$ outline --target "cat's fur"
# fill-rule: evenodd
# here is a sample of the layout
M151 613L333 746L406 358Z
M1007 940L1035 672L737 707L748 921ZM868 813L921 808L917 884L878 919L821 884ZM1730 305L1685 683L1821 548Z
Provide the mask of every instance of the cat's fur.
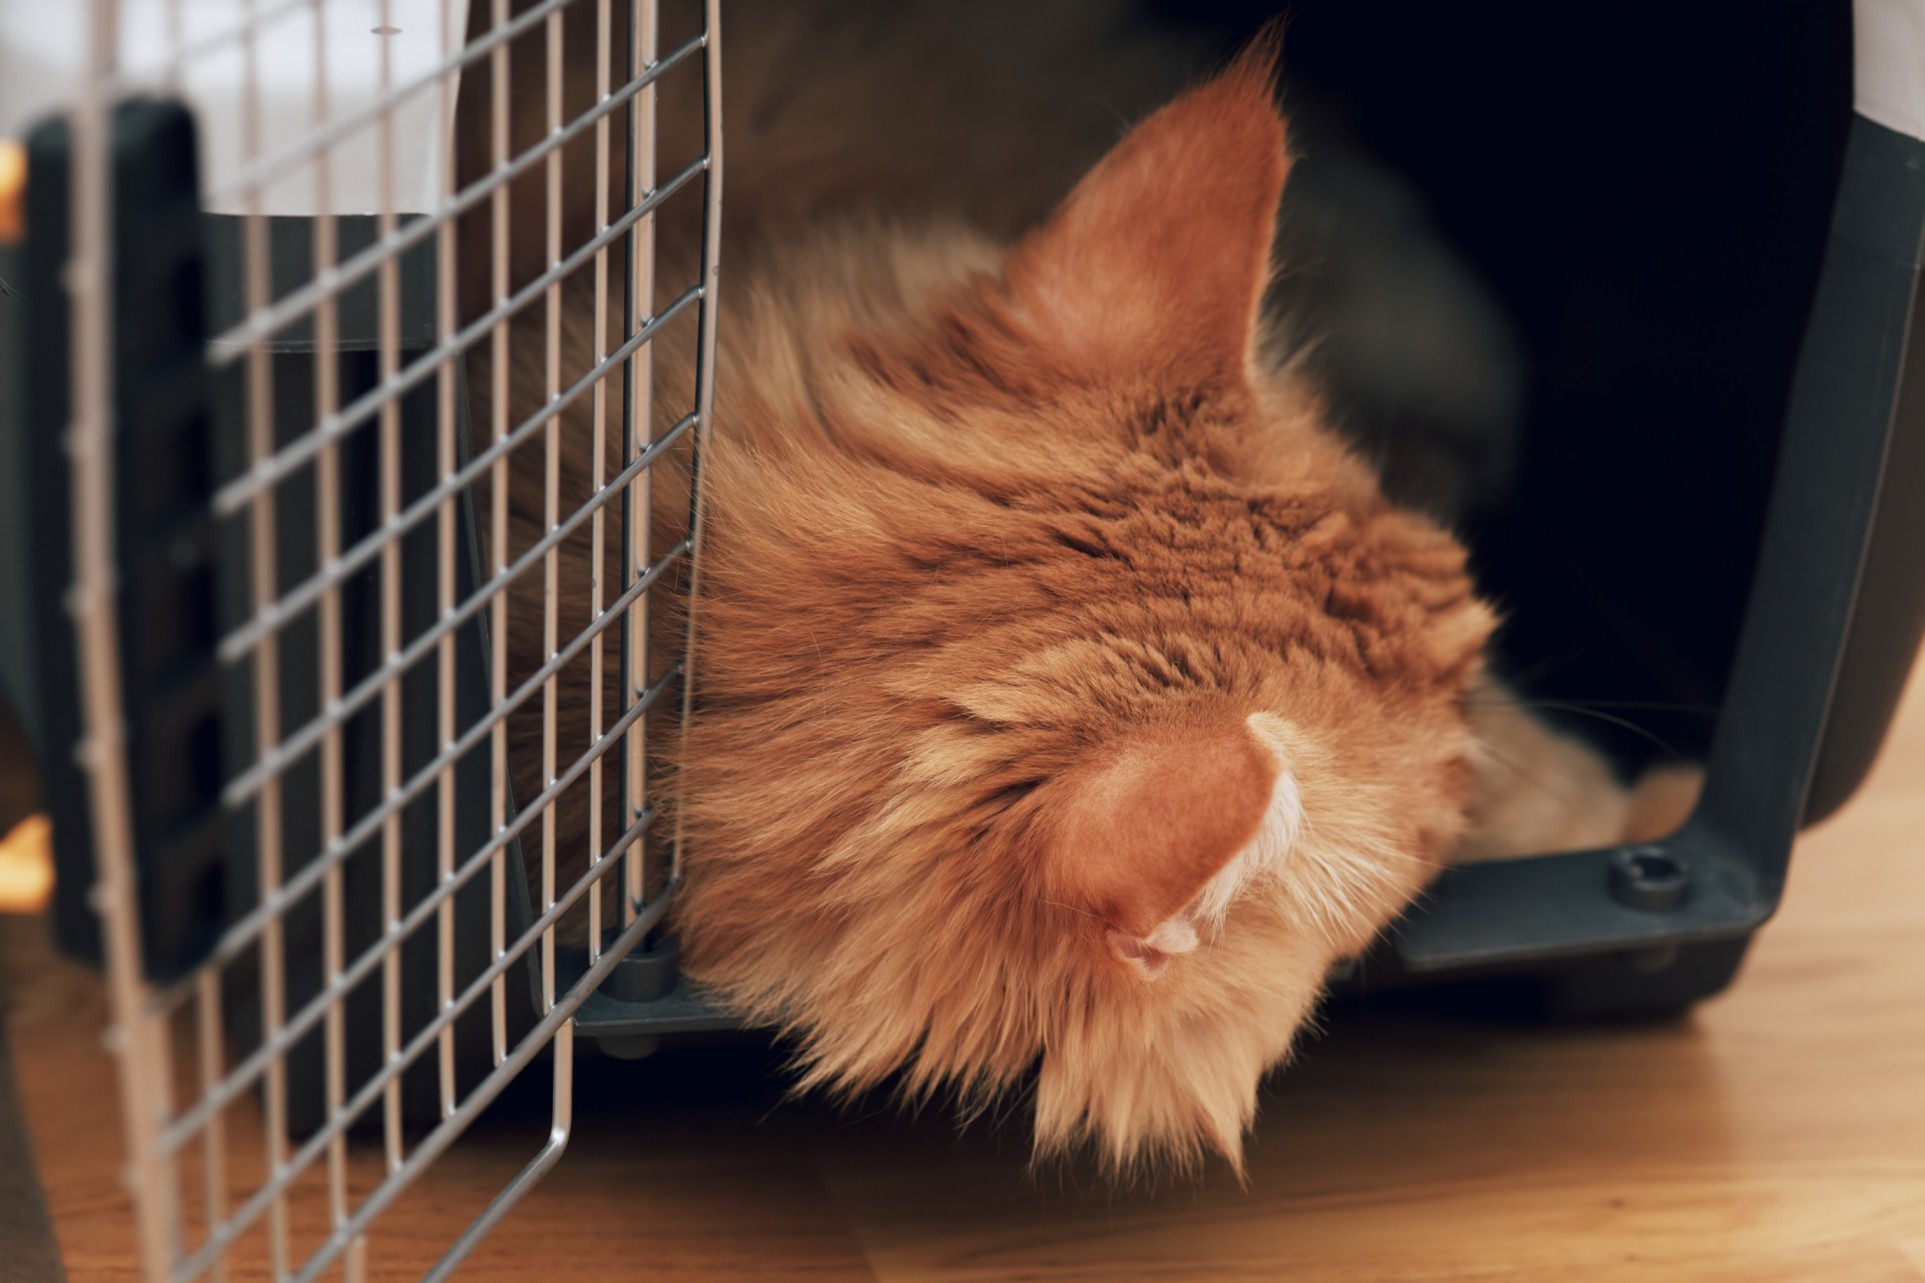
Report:
M736 206L735 224L778 240L729 244L714 434L701 469L707 507L696 716L674 757L673 814L689 850L674 918L687 972L723 1007L795 1037L806 1085L858 1090L899 1073L904 1091L986 1103L1035 1074L1035 1142L1040 1154L1092 1143L1114 1170L1240 1153L1262 1075L1285 1058L1332 962L1365 947L1464 841L1473 814L1490 822L1471 841L1481 855L1617 840L1633 808L1590 753L1482 694L1481 652L1493 623L1446 531L1384 500L1374 473L1331 432L1317 387L1271 346L1259 311L1289 159L1264 50L1137 124L1042 223L1006 247L952 221L822 220L782 227L809 196L784 189L773 225ZM539 308L516 326L506 423L519 423L545 399L547 347ZM517 457L508 488L510 556L548 529L542 449ZM561 515L588 498L595 439L582 402L554 431ZM541 573L510 593L510 688L544 659ZM692 326L668 329L656 354L657 431L692 400ZM591 713L586 655L555 683L561 764L586 750ZM556 559L563 641L587 624L592 563L586 529ZM586 782L557 801L554 836L566 886L591 847ZM541 791L541 699L513 721L510 756L518 797ZM684 534L683 456L674 454L653 487L656 550ZM562 311L561 384L586 367L596 341L579 283ZM1532 806L1508 745L1597 804ZM659 658L677 644L683 613L671 579L655 608ZM478 441L487 442L496 415L485 368L476 375ZM618 833L611 768L603 779L600 845ZM846 197L871 161L830 168ZM611 586L621 513L605 519ZM610 429L604 476L621 466Z

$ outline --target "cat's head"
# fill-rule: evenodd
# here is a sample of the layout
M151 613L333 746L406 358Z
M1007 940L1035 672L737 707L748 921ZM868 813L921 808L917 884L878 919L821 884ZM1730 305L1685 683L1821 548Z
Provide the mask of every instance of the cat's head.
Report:
M1035 1068L1038 1151L1092 1144L1118 1169L1217 1151L1237 1162L1262 1076L1285 1057L1334 960L1360 949L1410 902L1462 833L1471 779L1464 701L1492 623L1448 534L1384 502L1373 477L1330 433L1315 392L1265 358L1260 308L1288 160L1267 58L1249 57L1136 126L1037 230L958 286L922 288L925 250L879 243L871 253L896 259L890 305L819 308L742 356L765 385L737 391L738 446L716 448L715 528L698 719L686 753L692 855L683 928L693 971L727 1000L800 1036L810 1082L860 1088L900 1069L912 1092L950 1087L987 1101Z

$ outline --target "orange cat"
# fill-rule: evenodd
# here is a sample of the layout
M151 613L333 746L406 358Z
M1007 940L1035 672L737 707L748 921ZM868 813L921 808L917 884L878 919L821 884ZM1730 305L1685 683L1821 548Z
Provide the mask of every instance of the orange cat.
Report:
M1429 520L1389 505L1371 471L1329 430L1315 386L1272 353L1259 303L1270 280L1273 227L1290 165L1270 54L1260 48L1134 127L1041 224L1006 248L956 226L836 220L728 261L715 431L702 473L708 509L695 718L675 758L674 807L689 850L674 921L688 974L722 1007L795 1037L805 1085L857 1091L899 1073L904 1092L984 1104L1036 1072L1035 1143L1040 1155L1092 1144L1115 1172L1239 1155L1262 1076L1284 1059L1333 962L1364 948L1465 840L1473 812L1492 821L1472 842L1484 854L1617 840L1632 807L1593 756L1475 693L1493 613L1475 595L1459 545ZM510 598L510 684L541 662L542 578L528 574ZM657 354L658 431L690 403L693 334L668 331ZM545 531L542 453L526 451L509 486L512 549ZM540 311L517 329L507 422L542 404ZM587 498L594 437L579 411L559 432L561 512ZM1505 741L1599 800L1545 809L1522 794ZM583 750L590 713L586 665L574 665L556 691L564 762ZM589 545L564 545L558 587L564 640L587 622ZM557 859L579 871L589 846L586 787L558 802ZM511 732L517 795L540 791L539 700ZM680 537L686 509L678 455L654 488L657 549ZM566 365L584 369L595 337L578 287L566 311ZM672 592L657 602L655 625L672 644L681 610ZM495 412L481 378L476 425L484 441ZM609 792L599 841L618 832Z
M906 235L830 248L861 261L732 320L749 352L789 351L732 390L729 419L758 424L714 452L699 718L685 747L681 812L694 852L678 920L690 973L748 1016L795 1027L814 1082L863 1087L900 1068L910 1091L1001 1092L1041 1058L1035 1133L1044 1150L1094 1137L1113 1163L1238 1150L1261 1075L1282 1058L1334 959L1357 950L1410 899L1461 835L1473 776L1462 704L1491 624L1447 535L1381 500L1372 476L1323 429L1312 392L1259 367L1257 313L1287 161L1265 61L1255 58L1142 123L999 268L974 244ZM924 276L880 328L852 324L847 275Z

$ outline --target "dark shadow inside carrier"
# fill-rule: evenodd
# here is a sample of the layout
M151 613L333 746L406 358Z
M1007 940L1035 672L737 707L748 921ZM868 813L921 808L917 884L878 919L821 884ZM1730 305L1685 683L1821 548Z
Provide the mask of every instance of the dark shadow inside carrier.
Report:
M1505 669L1545 712L1607 750L1628 773L1666 756L1703 761L1727 683L1754 569L1797 355L1812 303L1843 157L1851 93L1848 5L1729 6L1293 4L1284 41L1285 91L1303 153L1285 204L1306 190L1342 208L1343 181L1359 152L1389 171L1485 297L1456 300L1456 325L1477 323L1472 307L1496 305L1510 350L1467 353L1487 368L1456 372L1457 383L1486 383L1454 428L1496 456L1452 504L1482 585L1507 614L1499 651ZM1399 388L1397 365L1424 362L1423 334L1374 348L1336 332L1326 338L1338 401L1367 445L1392 461L1390 481L1419 502L1435 479L1414 474L1436 454L1438 405L1458 389L1443 378ZM1375 290L1356 328L1372 335L1395 321L1374 314L1427 306L1422 279ZM1268 14L1242 3L1214 7L1249 22Z

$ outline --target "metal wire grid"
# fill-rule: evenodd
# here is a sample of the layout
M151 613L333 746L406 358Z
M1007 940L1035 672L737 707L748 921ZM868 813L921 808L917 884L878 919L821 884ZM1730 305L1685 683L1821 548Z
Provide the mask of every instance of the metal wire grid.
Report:
M627 81L614 84L611 0L542 0L511 16L507 0L490 0L484 34L451 40L450 0L440 0L441 60L428 72L397 84L383 48L378 97L350 114L330 114L326 0L245 0L232 28L188 42L173 0L163 78L175 82L195 60L239 46L246 70L243 165L212 195L242 205L245 317L210 344L209 361L244 374L247 467L217 494L216 513L246 523L250 555L249 616L220 641L221 660L246 672L254 689L256 758L225 787L226 806L253 819L259 896L187 980L156 987L142 973L116 639L110 329L109 122L113 103L135 85L122 68L119 0L90 0L86 87L73 108L74 528L76 579L71 602L82 651L83 761L94 813L112 1027L142 1260L150 1280L225 1278L231 1248L263 1228L273 1278L366 1277L369 1227L537 1054L553 1049L553 1102L548 1140L427 1275L444 1278L568 1144L574 1010L664 912L666 893L644 901L640 838L653 813L644 793L642 717L692 662L693 620L682 660L650 683L645 593L679 557L699 567L700 507L681 543L650 558L647 472L677 438L707 434L713 390L720 181L718 0L704 0L702 33L663 53L655 0L627 0ZM450 158L438 206L404 223L395 190L395 108L418 94L440 94L450 121L459 75L488 76L492 168L458 191ZM294 324L309 324L319 354L335 347L343 292L372 276L379 294L378 382L344 405L336 362L316 361L311 427L277 441L272 349ZM504 644L492 648L487 714L464 729L455 723L456 630L484 612L502 639L509 584L542 576L544 665L510 691ZM274 152L261 146L255 43L265 24L305 14L315 23L312 131ZM270 283L265 186L305 165L316 187L312 280L275 298ZM597 212L610 209L610 141L618 114L628 142L626 212L565 253L560 218L564 144L593 131ZM329 196L332 148L357 130L377 133L380 203L375 242L343 258ZM704 206L699 279L655 314L653 213L700 176ZM656 82L686 63L704 77L703 154L658 185L655 172ZM695 404L653 442L649 340L691 307L699 330ZM507 561L505 494L511 452L545 437L547 536ZM507 422L508 319L538 305L545 309L547 398L539 413ZM491 308L465 325L457 323L455 217L486 202L492 211ZM546 42L546 134L537 146L509 155L510 41ZM398 298L401 254L431 241L437 270L435 344L403 365ZM378 567L380 662L347 686L340 643L343 584L367 566ZM276 581L277 496L303 472L312 479L317 568L290 589ZM509 184L539 168L546 187L545 271L511 291ZM341 449L372 421L376 438L379 519L371 532L343 547ZM463 463L457 436L457 362L486 338L493 354L492 443ZM347 957L342 869L362 842L378 842L383 928L371 946ZM282 634L306 614L318 621L317 713L301 725L282 726ZM563 8L594 6L597 79L594 107L570 120L562 117ZM304 1140L289 1137L288 1055L318 1024L324 1033L326 1120ZM560 413L586 397L595 427L593 498L564 514L557 485ZM343 726L368 709L380 718L380 802L350 822L344 803ZM378 972L382 1002L380 1068L350 1094L344 1059L346 995ZM489 482L495 563L473 593L457 592L457 498L480 481ZM593 272L596 353L583 377L561 384L561 281L579 269ZM401 541L430 522L437 535L436 623L403 637ZM544 791L509 812L506 718L540 692ZM403 503L402 396L433 381L436 483ZM596 562L588 625L570 639L558 633L557 548L586 524ZM591 868L570 886L557 887L554 799L586 774L590 791ZM323 982L315 996L289 1011L287 915L319 888ZM406 906L401 896L401 810L433 793L437 810L434 889ZM556 673L586 648L594 691L588 752L563 762L556 736ZM490 965L458 989L452 960L457 893L488 871ZM401 679L431 665L439 691L435 756L409 775L403 769ZM283 850L282 789L294 763L319 757L321 835L316 853ZM476 851L457 851L455 763L487 744L492 837ZM402 944L434 923L436 1015L404 1040ZM532 927L509 939L506 853L539 820L541 886ZM230 1063L231 1031L223 1027L225 972L258 967L259 1042ZM458 1081L453 1025L487 998L492 1067L465 1092ZM259 1095L260 1176L234 1197L229 1108ZM411 1141L402 1123L402 1071L434 1057L440 1121ZM573 986L557 986L555 923L584 898L590 920L588 969ZM505 978L539 944L539 1020L510 1046ZM350 1191L347 1130L375 1110L381 1118L382 1169L371 1189ZM324 1175L326 1215L319 1243L302 1255L292 1245L290 1200L315 1172ZM601 772L612 749L622 749L622 833L602 847ZM617 629L621 714L604 727L605 633ZM603 591L607 506L618 501L624 518L613 594ZM603 878L621 861L621 928L603 948ZM619 266L623 340L609 349L610 270ZM614 419L621 425L624 466L608 477L601 447ZM375 0L378 26L388 26L391 0Z

